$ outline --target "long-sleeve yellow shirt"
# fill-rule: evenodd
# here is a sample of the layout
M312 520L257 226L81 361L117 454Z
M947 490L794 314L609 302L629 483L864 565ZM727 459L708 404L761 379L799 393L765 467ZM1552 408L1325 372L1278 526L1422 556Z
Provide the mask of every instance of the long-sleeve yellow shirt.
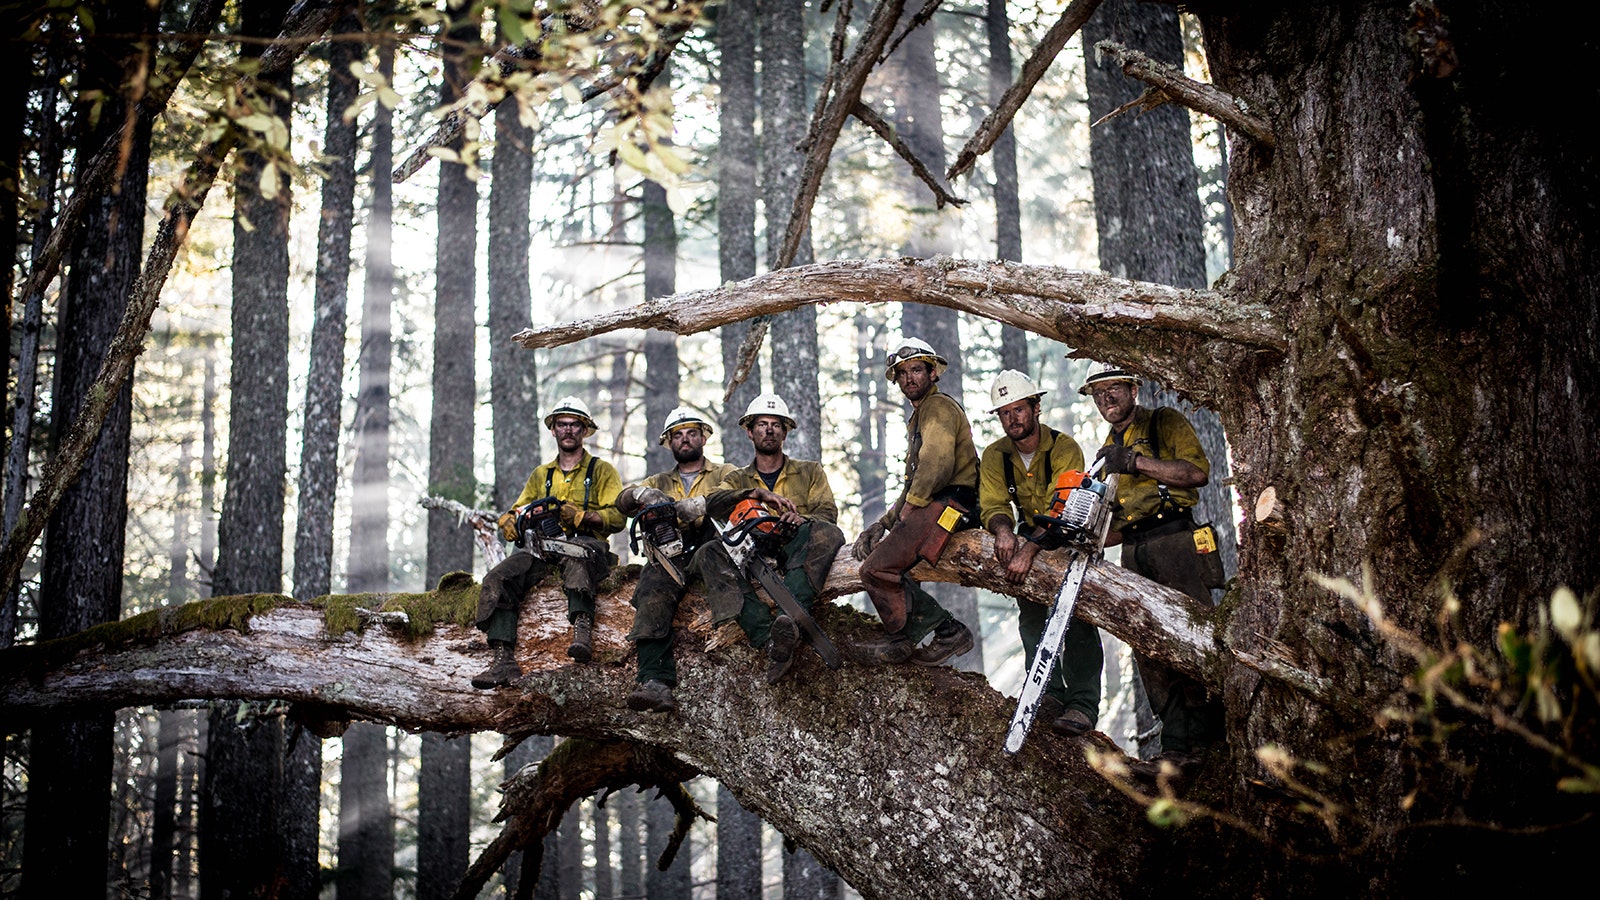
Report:
M1025 465L1012 440L1004 436L984 449L979 468L980 523L986 528L995 516L1003 515L1011 519L1016 533L1027 534L1033 530L1032 516L1048 509L1053 495L1054 480L1063 472L1084 469L1084 454L1075 439L1039 423L1040 440L1030 467ZM1010 457L1016 492L1014 499L1010 494L1005 473L1005 457Z
M978 481L978 457L968 419L958 403L934 385L915 409L908 421L908 448L906 460L905 488L900 500L914 507L925 507L940 491L952 486L963 486L976 489ZM896 503L881 520L885 526L892 526L897 517Z
M514 505L518 506L548 496L577 505L584 510L597 512L602 522L598 527L585 527L578 532L600 539L622 530L626 521L615 504L622 487L620 476L612 463L597 458L585 451L577 466L570 471L562 471L555 459L534 469ZM592 477L589 471L593 460Z
M826 471L818 462L786 458L771 490L794 503L800 515L819 519L837 524L838 510ZM754 488L767 488L753 461L749 467L733 469L719 487L726 490L744 491Z

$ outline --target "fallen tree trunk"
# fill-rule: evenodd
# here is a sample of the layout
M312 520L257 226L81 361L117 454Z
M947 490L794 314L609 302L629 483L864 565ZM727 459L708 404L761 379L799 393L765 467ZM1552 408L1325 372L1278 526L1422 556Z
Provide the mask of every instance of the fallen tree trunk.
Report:
M525 603L517 655L527 674L516 690L474 691L467 680L488 658L482 635L461 622L471 615L477 588L466 576L453 576L429 594L327 598L309 605L270 595L218 599L151 613L64 640L0 652L0 715L11 729L40 714L72 708L160 704L191 698L288 699L303 724L327 736L353 717L442 732L550 733L655 746L727 785L745 805L817 855L867 896L904 896L916 886L940 885L945 897L1117 895L1131 883L1105 877L1105 872L1136 872L1144 848L1121 837L1142 813L1086 764L1084 749L1120 755L1104 735L1076 741L1039 729L1016 758L1000 750L1013 704L977 675L944 668L846 666L832 673L804 649L791 677L774 688L761 686L765 660L739 636L713 632L698 594L682 605L678 622L679 710L667 716L629 712L622 701L632 686L630 576L610 583L599 604L593 665L573 665L565 656L564 596L556 585L543 585ZM1104 563L1090 571L1079 610L1196 675L1219 671L1222 659L1203 611L1184 598ZM939 567L918 573L932 579L1002 587L986 534L958 534ZM872 618L832 604L818 611L824 627L845 646L878 633ZM1033 578L1015 591L1046 603L1055 592L1060 560L1042 556ZM846 557L837 562L826 591L830 597L860 589L855 562Z

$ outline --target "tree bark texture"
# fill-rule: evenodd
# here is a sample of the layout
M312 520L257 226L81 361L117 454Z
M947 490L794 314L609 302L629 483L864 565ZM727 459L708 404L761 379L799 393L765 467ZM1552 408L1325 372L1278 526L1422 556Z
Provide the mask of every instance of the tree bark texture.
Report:
M244 152L236 178L231 317L232 338L227 463L213 591L220 594L280 591L283 577L282 552L286 471L288 364L288 231L291 197L287 178L281 179L275 196L262 195L259 179L269 161L255 152ZM259 715L263 711L227 702L211 709L201 821L200 865L202 898L264 895L278 879L292 879L291 805L285 805L285 749L282 718ZM281 0L257 0L242 7L241 32L262 38L276 35L289 5ZM262 86L258 103L289 125L293 81L288 72ZM260 55L262 45L248 42L240 48L243 56Z
M716 897L720 900L759 900L762 896L762 823L758 815L742 807L734 794L727 786L719 784L717 797L716 858Z
M462 164L441 161L437 198L432 396L429 439L429 494L475 506L476 485L473 470L473 447L475 396L475 304L477 237L477 188ZM447 573L472 569L472 538L468 531L458 527L453 515L438 509L428 513L428 536L425 584L431 587ZM441 104L452 103L471 78L465 50L458 48L445 53ZM477 19L469 15L449 32L454 41L470 44L477 42Z
M418 794L417 897L421 900L440 900L451 897L469 862L470 788L470 736L450 737L436 730L423 733Z
M538 370L535 355L517 352L510 337L533 318L529 271L530 248L529 213L533 169L532 130L520 122L517 100L507 97L495 111L495 149L491 164L492 187L489 200L488 271L490 342L490 394L493 419L495 481L492 494L494 509L510 509L530 472L541 463L542 416L538 414Z
M1014 129L1008 124L996 139L990 154L994 177L993 192L996 220L996 259L1022 261L1021 219ZM1008 13L1005 0L986 0L985 24L989 58L988 75L988 96L991 106L997 106L1012 82L1013 72ZM1030 373L1026 333L1016 327L1002 325L1000 359L1003 368Z
M394 297L394 272L392 256L392 183L385 174L393 167L393 112L380 103L375 105L369 164L370 175L366 239L358 382L353 428L352 516L347 582L350 591L383 591L389 587L388 527L390 379L392 359L391 310ZM391 83L394 75L394 45L386 40L377 44L378 73Z
M767 268L778 267L782 230L789 224L806 157L798 147L806 137L809 100L805 74L805 0L764 0L759 4L761 152L761 190L767 233ZM787 403L798 426L785 445L788 454L808 461L821 459L822 423L815 309L801 308L775 317L771 325L774 386ZM810 263L813 258L809 228L805 230L790 265Z
M670 333L652 330L644 334L645 376L645 418L646 470L652 473L667 470L676 464L669 448L658 444L656 439L672 409L679 405L679 360L676 337ZM673 212L667 204L665 188L647 179L642 186L643 246L646 302L674 294L676 287L677 231Z
M436 216L435 301L432 389L429 442L429 493L475 506L476 483L473 468L475 388L475 310L478 189L463 165L441 160ZM468 865L470 818L470 738L430 732L423 735L418 793L418 900L442 900L450 895ZM446 573L471 570L473 557L471 530L460 528L453 515L440 510L429 510L425 584L434 586ZM478 41L479 27L476 11L469 8L446 32L454 44L444 52L441 103L453 103L472 77L470 50Z
M363 46L353 41L333 41L328 50L329 73L323 146L326 173L322 187L309 370L307 378L300 462L299 507L295 540L293 584L295 596L303 600L331 592L334 503L337 494L338 450L343 408L343 382L354 204L357 133L355 121L345 121L343 113L358 97L359 84L349 67L362 56ZM360 19L351 12L334 24L338 33L350 34L360 31Z
M756 275L757 148L755 121L757 103L755 65L758 15L755 0L730 0L713 8L720 63L718 73L721 102L718 107L719 138L718 149L717 232L720 280L725 283ZM718 420L724 461L743 461L750 452L747 437L737 423L756 395L760 393L760 369L757 363L723 406ZM738 367L739 353L749 327L742 322L723 326L719 331L725 382Z
M99 123L90 127L86 113L76 143L84 162L129 119L138 124L119 182L89 205L70 252L70 268L58 303L57 338L51 420L54 444L85 405L140 270L149 151L149 122L137 117L137 94L145 85L136 77L153 59L156 19L152 9L132 8L104 9L109 38L91 37L82 46L86 61L81 90L104 92ZM49 720L33 730L30 746L23 890L25 896L106 891L113 727L110 714ZM77 480L65 493L46 527L40 596L36 601L39 637L60 637L121 616L132 383L122 385Z
M338 900L387 900L393 896L395 843L394 821L388 794L388 729L382 724L353 722L343 736L336 885Z

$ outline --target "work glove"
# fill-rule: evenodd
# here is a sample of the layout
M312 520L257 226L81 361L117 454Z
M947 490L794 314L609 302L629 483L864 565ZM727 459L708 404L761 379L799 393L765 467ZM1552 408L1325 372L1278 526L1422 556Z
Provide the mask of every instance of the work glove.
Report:
M1097 454L1097 459L1103 459L1105 463L1104 469L1106 473L1137 475L1135 468L1135 459L1138 455L1133 448L1116 444L1112 444L1102 447Z
M619 494L616 503L618 510L630 518L635 516L645 507L664 502L671 502L671 497L661 490L641 485L635 485L624 490Z
M675 502L675 507L680 520L692 523L697 522L707 514L707 500L704 496L683 499Z
M498 519L498 526L501 537L508 542L515 542L518 538L516 522L517 510L504 512Z
M854 557L859 561L864 561L885 536L887 531L886 527L881 522L875 522L864 530L854 542L852 550Z
M563 502L559 510L559 521L565 530L574 531L578 529L584 514L583 510L578 506L569 502Z

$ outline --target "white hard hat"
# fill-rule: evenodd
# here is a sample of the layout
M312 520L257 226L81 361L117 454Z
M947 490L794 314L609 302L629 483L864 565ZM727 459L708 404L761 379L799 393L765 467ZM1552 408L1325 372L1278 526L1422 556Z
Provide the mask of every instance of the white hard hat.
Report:
M559 400L543 420L547 428L553 428L554 420L558 417L568 416L578 418L585 427L584 438L592 436L598 429L586 405L575 396L567 396Z
M680 406L672 410L666 419L664 428L659 437L658 444L662 446L666 445L671 434L680 428L690 425L697 425L701 427L706 435L710 436L713 432L713 427L707 419L689 408Z
M1123 381L1128 382L1137 387L1139 380L1137 376L1114 364L1104 364L1095 369L1088 377L1083 385L1078 390L1078 394L1089 395L1095 387L1102 384Z
M992 383L990 391L993 407L990 412L997 412L1004 407L1025 399L1039 397L1048 392L1035 384L1025 373L1016 370L1008 369L1001 372Z
M745 414L738 420L741 427L749 428L752 421L761 416L771 416L779 418L789 430L793 430L797 425L784 401L778 394L769 392L758 395L750 403Z
M903 340L899 348L889 354L886 365L885 378L893 382L898 364L917 359L926 359L932 364L934 376L942 375L949 362L934 350L931 345L921 339L909 337Z

